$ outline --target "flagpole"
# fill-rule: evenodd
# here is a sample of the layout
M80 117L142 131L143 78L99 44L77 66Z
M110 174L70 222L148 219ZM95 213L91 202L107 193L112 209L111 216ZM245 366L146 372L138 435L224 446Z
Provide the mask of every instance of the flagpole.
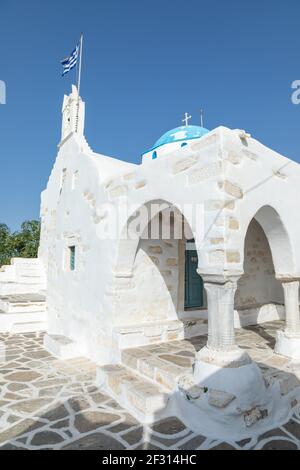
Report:
M78 88L78 98L80 95L81 77L82 63L82 59L83 41L83 35L81 32L80 41L80 45L79 62L78 79L77 90Z
M79 56L79 62L78 73L77 82L78 100L77 107L76 126L75 130L77 134L78 128L79 113L80 99L80 92L81 80L82 60L83 40L83 34L82 32L80 37Z

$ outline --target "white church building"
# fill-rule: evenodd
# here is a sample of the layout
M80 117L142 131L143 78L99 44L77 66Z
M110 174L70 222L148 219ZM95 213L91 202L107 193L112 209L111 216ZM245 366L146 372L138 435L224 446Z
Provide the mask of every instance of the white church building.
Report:
M84 104L73 87L71 95L65 96L62 111L62 135L56 160L47 185L41 196L41 235L38 264L44 269L47 315L44 346L55 355L62 358L85 356L99 363L97 383L138 418L148 422L169 413L176 414L196 429L205 427L221 435L241 436L272 426L288 416L300 395L299 382L284 395L276 379L268 381L260 368L236 342L235 329L269 321L284 320L284 328L278 330L274 356L289 358L292 365L300 363L299 281L300 277L300 221L299 210L300 166L263 145L242 130L219 127L210 131L200 126L185 125L167 132L143 156L140 164L132 164L92 151L84 136ZM165 368L156 356L149 357L149 352L175 350L181 342L207 334L207 343L197 353L189 372L184 373L177 363ZM8 272L8 267L0 275L0 284Z

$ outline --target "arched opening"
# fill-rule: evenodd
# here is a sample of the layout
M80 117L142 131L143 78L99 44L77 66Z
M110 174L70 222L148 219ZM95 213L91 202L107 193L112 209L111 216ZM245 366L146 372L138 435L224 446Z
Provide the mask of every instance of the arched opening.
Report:
M243 325L281 318L283 310L282 306L284 301L281 283L276 279L274 265L270 246L266 235L261 226L256 219L252 219L246 234L244 248L244 273L239 280L235 300L235 307L239 314L241 326Z
M116 308L116 324L121 326L138 325L152 325L154 334L153 342L163 340L182 339L186 336L185 327L181 321L191 317L191 310L197 310L203 308L205 301L203 282L197 273L198 263L197 250L193 232L189 223L181 211L169 202L160 200L149 202L143 206L149 211L141 222L134 221L133 214L128 220L124 232L119 243L115 268L115 276L126 287L118 291L118 304ZM138 236L132 232L137 228L139 232ZM165 328L169 329L167 335Z
M238 320L241 326L283 319L284 317L284 297L281 282L276 278L285 273L291 273L293 269L293 259L291 246L288 234L278 213L271 206L265 206L257 212L248 225L244 240L244 273L239 280L235 300L235 307L238 312L239 316Z
M277 278L294 272L294 259L293 252L289 236L282 218L275 209L270 206L264 206L256 212L253 218L260 224L266 236L269 243L275 270Z

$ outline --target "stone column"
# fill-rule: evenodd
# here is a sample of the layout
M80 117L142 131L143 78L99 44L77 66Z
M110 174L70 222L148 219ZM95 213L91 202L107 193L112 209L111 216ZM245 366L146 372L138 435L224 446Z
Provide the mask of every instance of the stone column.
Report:
M286 323L285 332L289 335L300 334L300 326L299 303L299 280L295 280L288 282L282 282L284 292L285 308L285 319Z
M256 363L252 362L247 352L237 346L235 341L234 320L234 299L238 280L241 274L208 275L200 273L203 277L208 299L208 336L207 345L197 352L192 380L198 387L208 389L208 394L216 393L225 400L234 400L233 404L234 410L250 410L258 404L264 403L266 399L266 387L260 370Z
M281 279L284 291L285 313L285 329L277 332L277 339L275 347L275 353L294 359L300 359L300 325L299 302L299 278Z
M235 342L234 319L234 301L237 284L240 275L220 276L210 276L202 274L205 288L207 293L208 309L208 338L207 345L198 352L197 357L198 360L215 364L221 367L237 367L251 361L248 355L243 351L239 349Z
M208 311L208 340L207 344L208 348L218 351L229 351L235 348L234 321L234 298L237 287L237 282L234 280L230 280L222 284L207 282L203 283L207 293Z

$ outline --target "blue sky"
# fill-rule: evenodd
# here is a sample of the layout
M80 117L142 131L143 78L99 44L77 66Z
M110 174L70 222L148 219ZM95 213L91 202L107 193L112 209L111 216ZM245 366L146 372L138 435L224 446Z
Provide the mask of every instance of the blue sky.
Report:
M60 136L62 99L64 93L69 93L71 84L76 79L74 71L62 79L60 62L75 46L81 31L85 32L84 45L82 95L86 103L86 137L93 150L136 163L140 162L140 154L149 147L166 131L181 124L182 116L187 110L193 117L190 124L199 124L199 111L202 106L205 110L205 126L210 129L219 125L245 129L264 144L293 159L300 162L300 107L291 103L291 83L300 77L300 0L254 0L250 1L230 0L74 0L0 0L0 79L7 83L7 105L0 105L0 222L5 222L15 231L24 219L38 218L40 192L45 186L53 164Z

